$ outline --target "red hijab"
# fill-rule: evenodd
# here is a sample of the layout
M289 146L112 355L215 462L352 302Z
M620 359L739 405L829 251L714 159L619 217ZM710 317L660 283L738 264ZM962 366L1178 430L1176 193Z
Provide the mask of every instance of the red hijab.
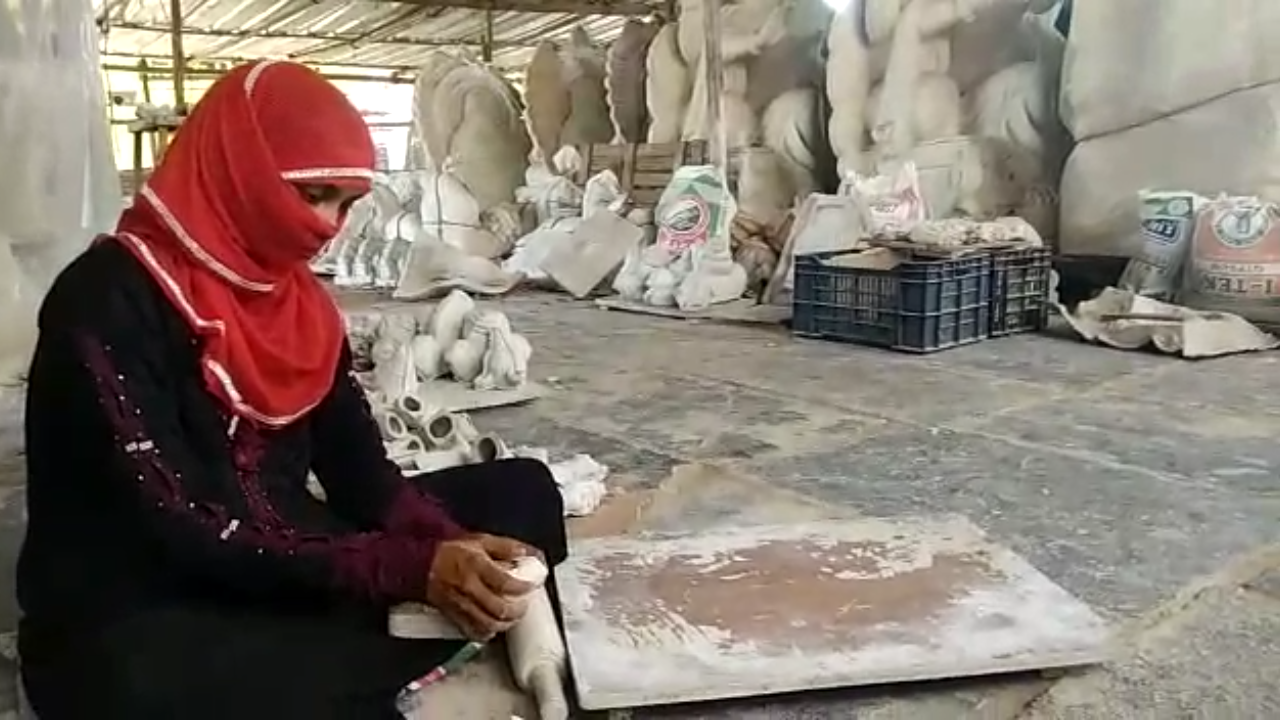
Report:
M213 84L193 109L135 203L122 217L115 235L148 270L200 339L204 384L238 417L268 426L285 426L317 405L331 388L344 338L344 323L334 301L307 265L339 229L318 217L293 184L340 185L368 192L376 155L366 123L345 96L316 72L293 63L261 62L236 68Z

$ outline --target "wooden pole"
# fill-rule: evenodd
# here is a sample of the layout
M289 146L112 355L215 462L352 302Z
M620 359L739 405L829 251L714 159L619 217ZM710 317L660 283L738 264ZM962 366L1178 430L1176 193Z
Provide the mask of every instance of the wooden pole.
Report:
M724 92L723 62L721 42L722 38L721 0L703 0L702 10L704 30L703 51L703 64L705 75L707 111L706 116L710 131L710 159L713 164L728 177L728 154L726 129L724 125L723 98Z
M494 52L494 40L493 9L485 9L484 14L482 37L482 59L487 64L492 64Z
M150 104L152 101L152 97L149 79L150 73L146 59L140 59L138 65L138 70L140 79L143 98L143 102ZM158 155L156 142L154 136L150 140L151 157L154 159ZM139 181L140 169L135 175L135 182ZM140 168L141 160L139 156L136 161ZM140 187L136 183L135 188ZM108 69L106 65L103 69Z
M180 116L186 115L185 83L186 69L186 61L183 46L183 38L182 25L183 17L181 0L170 0L171 42L173 88L175 111Z

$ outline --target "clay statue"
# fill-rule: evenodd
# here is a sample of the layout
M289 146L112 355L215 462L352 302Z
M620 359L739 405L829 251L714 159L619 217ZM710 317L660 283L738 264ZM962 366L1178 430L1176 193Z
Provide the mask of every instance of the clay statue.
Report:
M849 6L833 19L829 32L830 57L826 88L832 109L829 136L842 173L870 173L885 163L911 159L918 169L933 216L968 215L980 220L1015 213L1028 219L1042 235L1052 236L1053 191L1067 147L1067 138L1058 121L1055 99L1064 43L1061 37L1034 17L1055 5L1051 0L870 0Z
M720 105L728 148L764 146L780 157L779 165L755 164L744 172L772 174L754 181L758 187L775 187L777 196L769 202L768 214L785 211L816 188L821 155L828 151L820 139L818 95L823 76L820 52L831 12L823 0L738 0L721 7L723 86ZM702 0L681 0L676 28L665 27L650 45L648 65L649 78L650 142L710 139L714 129L708 124L706 73L702 52L704 25ZM683 107L683 118L674 117Z
M474 199L456 178L445 171L424 170L375 175L372 192L355 203L338 235L312 265L316 272L332 274L338 286L394 289L398 297L417 298L457 286L487 294L501 294L511 289L521 278L504 272L491 259L508 253L521 231L513 202L500 204L482 213Z
M481 334L485 339L485 347L481 362L481 370L472 383L477 390L505 389L520 387L526 382L532 348L527 339L513 332L507 317L501 312L489 310L473 312L471 319L472 331Z
M528 106L528 131L535 141L534 162L545 162L563 147L574 145L610 142L614 135L605 86L607 58L605 52L596 46L582 27L574 27L568 42L543 41L538 47L526 72L526 95Z
M620 35L609 48L606 87L616 140L627 143L645 143L649 124L648 110L646 106L646 85L647 81L646 58L649 47L659 30L658 24L629 20L624 25Z
M481 211L501 203L514 201L515 190L521 183L531 145L523 121L523 108L518 94L512 86L489 68L465 56L439 51L430 54L415 82L414 103L415 132L423 147L425 168L452 172L471 195Z
M649 47L646 63L646 103L650 117L648 139L649 143L669 143L679 141L682 135L684 116L692 90L691 70L679 52L677 25L669 24L661 28Z

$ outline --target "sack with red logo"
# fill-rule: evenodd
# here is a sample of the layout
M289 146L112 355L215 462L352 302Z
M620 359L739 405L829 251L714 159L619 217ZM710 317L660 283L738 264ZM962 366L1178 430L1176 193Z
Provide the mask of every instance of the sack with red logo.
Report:
M736 210L736 202L728 187L724 175L713 166L688 166L678 168L658 201L655 211L657 231L656 243L674 257L713 240L725 243L726 249L730 240L730 230Z

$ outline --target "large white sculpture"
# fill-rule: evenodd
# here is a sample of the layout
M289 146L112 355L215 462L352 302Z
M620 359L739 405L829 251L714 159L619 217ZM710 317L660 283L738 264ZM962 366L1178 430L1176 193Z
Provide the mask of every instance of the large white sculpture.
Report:
M516 188L522 184L526 160L531 146L523 121L523 107L514 88L489 68L463 55L437 51L430 55L415 80L414 128L423 151L423 164L426 168L451 172L474 198L479 210L484 211L503 203L514 203Z
M1042 234L1052 235L1056 211L1052 194L1067 148L1067 137L1057 118L1056 92L1064 42L1037 14L1054 9L1055 0L867 0L850 6L833 20L829 33L830 59L827 70L827 93L833 112L828 132L842 172L869 172L885 161L912 160L917 164L935 215L966 214L982 219L1007 214L1025 216Z
M582 27L575 27L567 41L544 41L537 48L526 73L525 86L529 132L533 138L536 160L545 162L563 147L573 145L611 142L615 134L605 87L607 56L606 51L596 46Z
M647 70L646 61L650 47L659 30L658 24L628 20L619 36L609 48L606 87L608 93L609 107L615 130L615 140L627 143L640 143L646 141L649 124L649 115L646 103Z
M756 187L776 187L778 194L772 201L775 210L786 208L815 189L819 150L818 93L823 78L819 53L831 13L823 0L737 0L721 7L723 78L722 111L727 144L731 148L765 146L778 156L780 163L759 163L738 169L740 174L771 172L778 177L753 179ZM681 0L677 23L662 30L650 47L648 65L648 99L652 120L648 140L658 143L711 138L714 129L708 123L705 61L702 51L705 33L703 0Z

